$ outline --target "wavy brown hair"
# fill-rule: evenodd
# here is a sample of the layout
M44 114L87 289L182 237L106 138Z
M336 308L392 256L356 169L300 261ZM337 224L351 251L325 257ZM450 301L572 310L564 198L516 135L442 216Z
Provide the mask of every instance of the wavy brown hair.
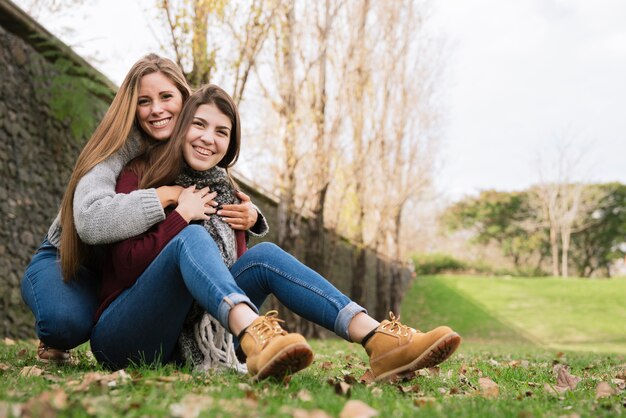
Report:
M143 189L173 184L182 171L185 164L182 149L185 138L198 108L202 105L213 104L225 115L230 119L232 126L227 150L224 156L216 166L226 169L229 176L228 169L236 163L240 150L240 119L236 105L228 93L218 86L210 84L202 87L192 94L185 103L175 126L170 140L165 143L156 143L145 153L133 162L132 169L140 177L139 188Z
M138 126L135 121L139 84L143 76L157 72L161 72L173 82L181 93L183 102L190 96L191 91L180 68L173 61L150 53L135 63L129 71L102 120L80 154L75 165L61 204L61 223L62 231L60 247L61 268L65 282L73 278L79 267L89 256L89 246L80 239L74 223L73 203L76 187L81 178L95 166L120 150L126 141L134 124Z

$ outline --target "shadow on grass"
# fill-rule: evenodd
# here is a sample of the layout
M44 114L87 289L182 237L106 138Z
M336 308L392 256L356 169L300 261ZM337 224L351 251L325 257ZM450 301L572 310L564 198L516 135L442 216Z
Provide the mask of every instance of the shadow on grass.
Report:
M411 326L426 330L442 325L448 325L460 334L464 339L477 342L498 342L528 345L534 345L538 343L511 324L505 322L489 313L481 306L461 293L445 284L440 278L426 276L415 279L408 290L402 305L402 322Z

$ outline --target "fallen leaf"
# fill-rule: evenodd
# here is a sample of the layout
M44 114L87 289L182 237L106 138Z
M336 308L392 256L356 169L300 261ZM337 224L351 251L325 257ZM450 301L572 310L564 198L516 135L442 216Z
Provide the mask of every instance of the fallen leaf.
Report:
M440 375L440 368L437 366L433 367L431 367L427 369L430 375L435 377Z
M319 409L311 410L311 411L299 408L297 408L292 411L292 417L295 418L332 418L324 411Z
M15 345L15 341L13 339L6 337L3 340L4 345L8 346L12 346Z
M616 390L610 386L607 382L600 382L596 387L596 391L595 398L597 399L612 396L616 394Z
M464 375L466 375L468 370L468 366L466 364L462 364L459 368L459 374Z
M174 374L167 376L160 376L156 378L157 381L166 382L187 382L193 380L193 376L183 373L176 373L178 374Z
M238 389L239 389L243 391L247 391L252 390L252 388L249 384L245 383L240 383L237 385Z
M492 380L488 377L480 377L479 380L480 391L482 396L486 398L495 398L499 396L499 388L497 384Z
M313 400L313 398L310 392L304 389L301 389L297 394L298 399L302 400L300 401L308 402Z
M0 363L0 372L1 370L3 372L8 370L12 367L5 363Z
M372 396L377 397L377 398L382 396L383 392L382 388L378 387L375 387L371 389L371 392Z
M616 385L618 389L623 390L625 390L626 388L626 380L622 379L614 378L615 379L611 379L611 382Z
M567 366L560 364L554 366L553 370L556 375L557 379L557 386L574 390L577 386L581 379L581 378L571 375L568 370Z
M462 392L460 388L456 387L452 387L449 392L450 395L455 395L462 394Z
M558 396L565 392L569 390L569 388L567 387L556 386L551 384L546 383L545 385L544 383L544 390L548 393L552 395Z
M436 404L436 399L433 397L419 397L414 399L414 405L418 407L422 407Z
M420 391L420 387L419 384L415 384L411 386L407 386L397 385L397 386L401 393L417 393Z
M447 394L447 392L448 392L446 388L441 387L437 389L440 394L443 395Z
M378 415L378 411L372 408L367 404L361 401L357 400L349 400L345 405L339 415L340 418L369 418L374 417Z
M17 357L24 357L28 354L28 350L24 348L24 349L19 350L16 354Z
M334 384L335 393L339 395L344 395L348 397L350 397L350 393L351 385L348 384L344 382L341 381Z
M346 374L343 378L345 382L351 385L353 385L357 383L357 379L352 375L350 374Z
M333 363L330 361L326 361L322 363L321 363L319 367L324 370L327 370L332 368L333 367Z
M492 359L492 358L488 360L488 363L492 366L496 367L499 366L499 362L494 359Z
M44 372L44 371L36 366L26 366L24 367L23 367L19 374L22 376L26 377L41 376Z
M28 400L21 408L21 416L25 418L34 417L38 418L57 417L57 412L67 410L67 394L61 389L55 389L57 390L44 392Z
M183 397L179 403L173 404L170 407L170 412L173 417L186 418L195 418L199 416L202 411L212 406L214 401L211 397L194 394L188 394Z

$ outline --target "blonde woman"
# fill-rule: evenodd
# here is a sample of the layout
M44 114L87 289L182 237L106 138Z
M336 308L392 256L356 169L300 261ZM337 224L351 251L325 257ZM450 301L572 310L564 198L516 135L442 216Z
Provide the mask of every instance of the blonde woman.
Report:
M179 67L172 61L154 54L149 54L134 64L125 78L104 117L79 156L63 198L60 211L26 270L21 285L23 299L35 315L37 335L40 339L38 358L43 361L65 362L70 358L69 350L88 340L93 326L94 314L98 306L98 291L101 274L101 260L95 245L116 242L144 232L153 225L165 219L164 208L177 202L182 189L178 186L165 186L140 190L127 194L115 194L115 186L118 175L128 162L155 144L169 139L185 100L190 96L190 89ZM229 223L233 229L263 232L266 227L263 217L259 215L247 196L241 194L241 204L228 207ZM210 202L205 211L209 214L216 212Z

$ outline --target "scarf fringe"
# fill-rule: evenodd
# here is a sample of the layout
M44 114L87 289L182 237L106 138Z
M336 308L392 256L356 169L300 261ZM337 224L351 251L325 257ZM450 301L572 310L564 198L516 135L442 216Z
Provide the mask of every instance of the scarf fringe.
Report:
M194 370L203 372L211 369L234 370L241 374L247 373L247 366L239 362L236 356L233 340L233 336L213 317L209 314L205 312L202 317L202 319L194 324L194 332L197 346L203 355L203 362L195 365Z

